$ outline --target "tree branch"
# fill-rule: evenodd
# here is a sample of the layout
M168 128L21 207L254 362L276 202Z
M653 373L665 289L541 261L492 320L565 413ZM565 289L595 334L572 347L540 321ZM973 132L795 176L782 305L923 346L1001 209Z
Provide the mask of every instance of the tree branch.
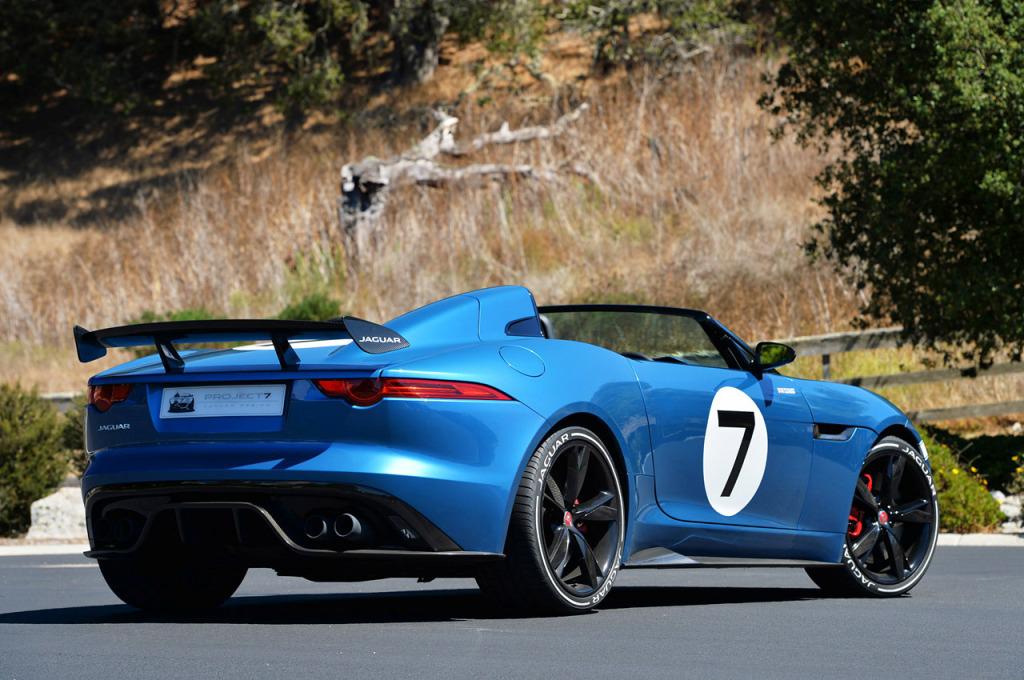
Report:
M465 146L458 145L454 139L459 119L441 111L433 111L438 124L430 133L403 153L386 159L369 156L359 161L347 163L341 168L341 196L338 202L339 220L353 257L374 229L386 205L389 193L395 187L406 185L437 187L452 183L490 179L498 181L516 178L552 183L562 182L564 174L575 174L601 187L601 182L594 172L579 162L568 161L557 167L539 167L527 164L484 163L453 167L440 164L436 159L440 156L463 157L492 145L508 145L522 142L550 140L563 134L589 107L584 103L572 111L561 116L551 126L531 126L512 130L506 121L497 131L479 135Z
M467 146L455 146L445 153L454 156L461 156L478 151L488 145L504 145L537 140L546 140L559 136L565 132L570 125L576 122L589 107L589 103L584 103L572 111L560 117L550 126L532 126L511 130L507 121L495 132L481 134L472 140Z

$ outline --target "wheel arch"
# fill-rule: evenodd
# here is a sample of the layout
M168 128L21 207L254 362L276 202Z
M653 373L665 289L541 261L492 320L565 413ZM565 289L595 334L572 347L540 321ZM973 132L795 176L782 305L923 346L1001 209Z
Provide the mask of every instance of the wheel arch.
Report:
M614 429L602 418L594 413L583 411L574 411L564 415L539 431L531 448L525 455L519 472L520 478L527 462L539 446L555 432L566 427L575 426L587 428L597 435L610 453L623 487L622 494L625 510L627 545L632 524L630 519L631 499L633 492L632 480L620 439L615 433ZM507 539L513 504L519 481L518 477L513 485L505 520L505 535Z
M569 426L578 426L586 428L594 432L608 449L614 462L622 484L623 501L626 505L626 520L628 529L631 490L630 475L626 465L625 458L619 441L610 425L595 414L584 412L577 412L564 417L553 425L541 438L542 442L554 432Z
M920 451L922 438L909 424L898 423L890 425L881 431L870 447L872 448L883 439L890 436L894 436L902 439L916 448Z

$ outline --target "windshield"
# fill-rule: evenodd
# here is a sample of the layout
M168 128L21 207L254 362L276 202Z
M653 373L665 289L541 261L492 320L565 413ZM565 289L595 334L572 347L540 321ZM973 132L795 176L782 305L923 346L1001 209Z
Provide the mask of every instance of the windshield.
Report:
M683 310L662 311L655 309L588 309L583 306L561 308L549 307L541 309L541 316L548 337L590 343L639 359L647 359L714 367L730 367L694 313Z

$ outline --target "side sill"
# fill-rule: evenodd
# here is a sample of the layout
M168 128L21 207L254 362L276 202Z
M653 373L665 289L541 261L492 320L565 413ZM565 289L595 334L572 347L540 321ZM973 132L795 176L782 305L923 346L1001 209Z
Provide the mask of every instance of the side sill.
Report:
M839 563L810 560L792 560L772 558L748 558L682 555L666 548L655 547L636 552L622 568L631 569L647 568L653 569L692 568L704 567L709 568L746 568L757 567L766 568L828 566L834 566Z

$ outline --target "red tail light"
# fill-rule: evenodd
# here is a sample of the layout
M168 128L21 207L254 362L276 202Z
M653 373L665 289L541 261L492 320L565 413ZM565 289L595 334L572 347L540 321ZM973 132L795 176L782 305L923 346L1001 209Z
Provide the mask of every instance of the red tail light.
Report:
M499 400L512 400L509 396L494 388L476 383L421 379L386 378L382 379L326 379L313 381L326 396L343 398L355 405L368 406L376 403L385 398L430 399Z
M88 403L94 406L99 412L106 412L113 404L125 401L130 393L132 385L128 384L108 384L104 385L90 385L88 389Z

